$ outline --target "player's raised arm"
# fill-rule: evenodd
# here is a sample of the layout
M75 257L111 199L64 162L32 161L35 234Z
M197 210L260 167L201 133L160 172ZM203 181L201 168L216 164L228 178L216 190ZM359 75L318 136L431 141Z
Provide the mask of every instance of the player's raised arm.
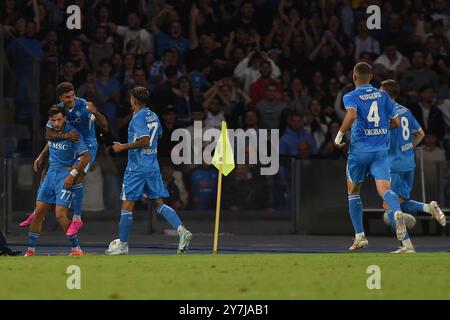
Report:
M46 128L46 132L45 136L46 140L50 141L67 140L73 142L77 141L80 137L79 133L73 130L69 132L65 133L61 132L57 132L51 125L47 124Z
M108 132L109 130L108 123L106 117L100 113L92 102L87 102L87 110L92 114L95 116L96 121L99 125L103 132Z

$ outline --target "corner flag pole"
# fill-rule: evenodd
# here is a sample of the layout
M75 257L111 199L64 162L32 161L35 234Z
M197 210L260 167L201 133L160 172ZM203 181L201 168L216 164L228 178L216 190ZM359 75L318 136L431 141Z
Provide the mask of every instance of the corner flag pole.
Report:
M221 198L222 178L222 172L223 164L221 164L220 167L218 178L217 198L216 209L215 227L214 238L213 254L217 255L218 245L218 236L219 230L220 212Z
M232 149L227 133L227 129L226 122L222 120L221 134L217 144L215 150L212 163L218 170L218 181L217 194L216 213L215 226L214 239L213 254L217 254L218 248L218 236L219 232L220 212L221 201L222 183L222 175L226 176L233 170L235 166L234 161L234 157Z

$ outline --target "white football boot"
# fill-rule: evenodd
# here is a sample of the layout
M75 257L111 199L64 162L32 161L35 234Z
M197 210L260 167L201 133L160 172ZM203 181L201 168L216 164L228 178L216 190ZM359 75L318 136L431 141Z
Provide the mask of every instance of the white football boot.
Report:
M355 237L354 242L350 248L349 246L349 250L351 251L355 251L359 249L364 248L368 246L368 241L365 236L363 236L358 239L356 238Z
M105 252L106 255L127 255L128 253L128 244L119 241L115 246L108 248Z
M413 248L408 248L405 246L400 246L398 250L390 252L395 254L412 253L416 253L415 248L414 250L414 246Z
M446 226L446 217L440 208L437 202L436 201L432 201L428 204L431 212L431 214L436 221L442 226Z
M185 228L184 228L179 231L180 238L179 243L177 251L177 254L181 254L186 253L187 250L189 246L190 241L191 241L193 236L191 232Z

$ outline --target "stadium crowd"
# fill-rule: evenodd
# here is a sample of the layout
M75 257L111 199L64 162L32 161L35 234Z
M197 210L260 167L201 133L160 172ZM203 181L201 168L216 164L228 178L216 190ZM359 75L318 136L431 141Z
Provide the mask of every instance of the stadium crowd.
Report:
M302 0L130 0L126 1L108 0L5 0L1 5L0 24L6 25L13 37L8 47L9 65L18 82L17 88L27 87L19 81L30 69L30 55L40 58L43 63L58 66L59 80L41 82L41 103L43 124L46 119L45 112L55 98L55 84L62 81L72 82L77 89L77 95L93 102L109 121L110 132L102 133L103 157L113 157L110 148L112 141L126 141L128 124L132 117L128 93L134 86L146 86L151 92L150 106L160 117L164 133L159 143L162 172L171 194L173 208L213 209L217 174L212 167L205 165L177 168L167 161L175 143L170 138L173 131L181 126L190 129L194 120L202 121L203 129L219 128L222 120L226 121L229 128L280 129L280 156L304 159L337 159L345 157L345 151L335 149L332 143L345 113L341 96L354 89L351 72L355 62L365 61L373 65L375 87L386 78L397 79L401 85L400 102L410 108L427 134L424 144L424 158L432 160L450 160L450 4L448 0L365 1L361 0L310 1ZM224 205L231 209L272 209L275 203L284 203L270 198L269 194L284 196L280 189L285 171L273 183L265 184L253 165L239 165L226 181ZM81 7L82 30L66 29L66 8L69 2ZM366 9L369 3L381 7L381 30L368 30ZM105 164L104 175L117 176L117 169ZM32 116L27 111L15 113L19 119Z

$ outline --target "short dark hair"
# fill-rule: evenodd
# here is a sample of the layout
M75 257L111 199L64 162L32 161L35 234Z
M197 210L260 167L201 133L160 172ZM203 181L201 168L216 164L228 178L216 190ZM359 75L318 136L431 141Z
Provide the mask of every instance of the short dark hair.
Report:
M381 87L379 88L388 93L390 97L394 99L398 97L400 92L400 87L396 80L390 79L388 79L381 82Z
M60 113L65 117L66 117L66 111L65 107L56 105L54 105L50 107L48 111L48 117L51 117Z
M67 93L71 91L75 91L75 89L71 82L63 82L58 85L56 90L57 92L58 97L63 95L63 94Z
M143 87L136 87L131 90L130 95L136 99L139 103L143 104L147 104L148 99L150 95L150 94L147 88Z
M372 75L372 69L371 65L365 62L359 62L355 65L354 70L354 71L360 75L364 76L368 76Z

